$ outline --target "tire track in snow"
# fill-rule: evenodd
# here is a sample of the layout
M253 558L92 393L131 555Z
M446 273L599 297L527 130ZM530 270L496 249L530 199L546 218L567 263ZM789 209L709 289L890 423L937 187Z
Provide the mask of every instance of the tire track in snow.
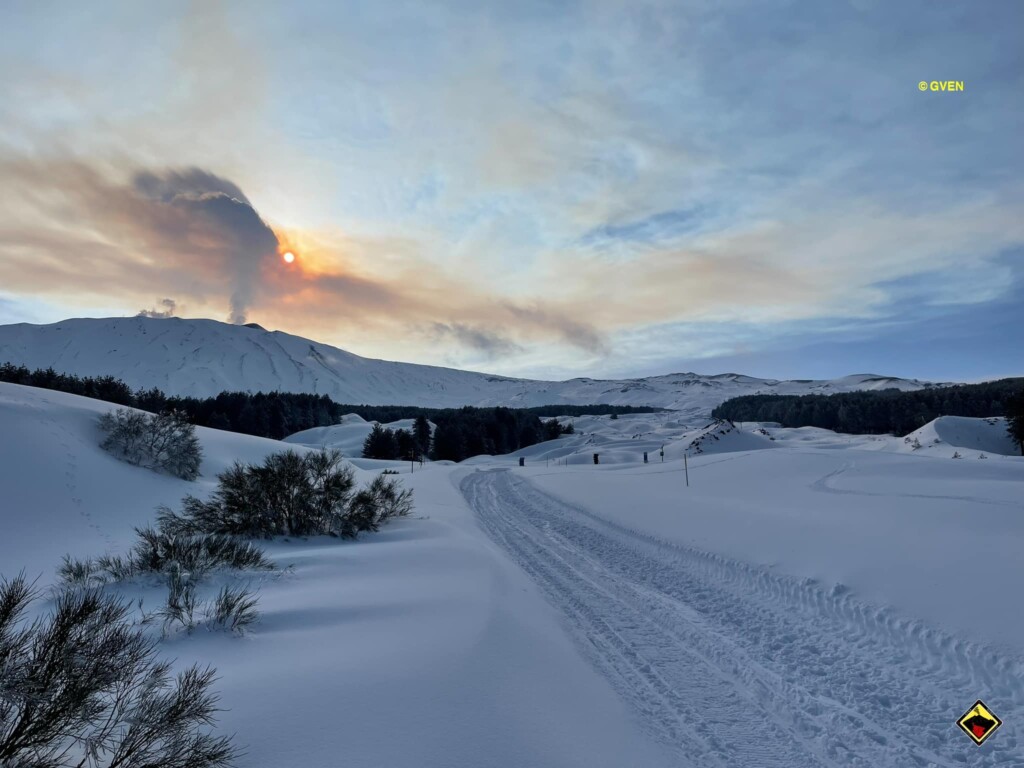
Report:
M982 498L969 496L888 492L875 492L858 489L846 489L838 488L831 482L857 467L854 463L847 462L841 467L828 473L808 486L811 491L840 495L849 495L871 497L906 498L946 501L954 501L993 506L1008 506L1024 509L1024 502Z
M565 615L581 649L637 713L647 731L693 766L850 766L855 768L1024 765L1016 734L1024 717L1021 662L899 616L890 610L869 607L840 590L824 590L815 583L774 574L766 569L643 536L558 501L507 470L469 474L460 486L486 532L524 568ZM953 720L980 695L1004 720L1002 731L980 750L955 729Z

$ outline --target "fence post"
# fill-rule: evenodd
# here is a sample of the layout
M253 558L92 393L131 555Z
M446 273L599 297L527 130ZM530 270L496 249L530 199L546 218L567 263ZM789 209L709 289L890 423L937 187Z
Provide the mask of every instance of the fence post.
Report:
M643 455L643 461L646 465L648 462L648 452L644 450Z
M686 479L686 486L689 487L688 470L688 465L687 456L684 452L684 467Z
M519 466L524 468L525 464L525 457L519 457Z
M599 453L594 453L593 456L593 462L595 465L599 464Z

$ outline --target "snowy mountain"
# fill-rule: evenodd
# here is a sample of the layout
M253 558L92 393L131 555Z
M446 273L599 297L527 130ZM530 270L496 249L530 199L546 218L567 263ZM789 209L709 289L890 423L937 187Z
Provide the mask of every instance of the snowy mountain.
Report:
M520 379L445 368L364 358L325 344L253 325L237 326L206 319L138 318L72 319L48 325L19 324L0 326L0 361L83 375L113 375L136 387L157 387L170 394L211 396L225 390L324 393L338 402L360 404L400 404L439 407L506 405L524 407L556 403L637 405L665 407L701 417L729 397L755 393L804 394L890 388L916 390L932 385L919 381L860 373L834 380L775 381L728 373L710 376L686 373L622 380L573 379L561 382Z

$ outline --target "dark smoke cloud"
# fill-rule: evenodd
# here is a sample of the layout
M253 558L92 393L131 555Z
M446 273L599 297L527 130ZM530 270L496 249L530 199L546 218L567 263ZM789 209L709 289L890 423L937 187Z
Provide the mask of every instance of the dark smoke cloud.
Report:
M158 303L164 308L161 310L155 309L143 309L138 312L138 317L161 318L169 318L174 316L177 308L177 303L172 298L164 298Z
M563 341L585 351L596 354L606 354L610 351L606 337L591 325L571 318L564 313L549 310L540 306L526 307L508 303L504 307L515 319L521 323L544 329L559 336Z
M434 323L432 327L432 335L436 338L451 337L460 344L483 353L490 358L519 353L523 350L518 344L494 332L481 328L459 323Z
M246 311L253 300L261 264L276 254L279 244L277 237L255 210L237 185L202 169L190 168L182 170L169 170L158 173L150 171L139 172L133 177L132 186L135 191L155 204L173 207L193 217L206 236L204 244L217 251L231 277L230 322L238 324L246 323ZM168 242L187 237L190 233L181 231L181 221L176 217L153 216L151 223Z
M170 169L157 173L150 171L139 171L134 176L132 181L134 188L148 198L171 202L177 197L191 195L196 197L212 193L220 193L251 206L250 202L238 186L231 182L199 168L193 167L184 169Z

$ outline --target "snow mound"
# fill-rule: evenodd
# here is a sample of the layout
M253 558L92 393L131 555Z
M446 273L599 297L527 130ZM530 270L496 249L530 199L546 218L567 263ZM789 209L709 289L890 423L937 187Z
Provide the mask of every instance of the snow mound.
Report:
M687 448L688 455L698 455L727 453L774 448L774 439L764 432L739 430L731 421L717 421L701 430L690 442Z
M974 458L991 454L1009 456L1020 456L1020 450L1008 434L1006 419L1001 417L983 418L974 418L951 416L942 416L906 436L901 443L901 448L918 454L950 456L958 452L963 458Z
M322 448L338 450L347 458L361 458L363 446L367 437L373 429L375 422L369 422L354 414L344 416L341 424L308 429L288 436L283 441L290 444L320 449ZM393 430L401 429L412 432L414 419L404 419L382 425Z

